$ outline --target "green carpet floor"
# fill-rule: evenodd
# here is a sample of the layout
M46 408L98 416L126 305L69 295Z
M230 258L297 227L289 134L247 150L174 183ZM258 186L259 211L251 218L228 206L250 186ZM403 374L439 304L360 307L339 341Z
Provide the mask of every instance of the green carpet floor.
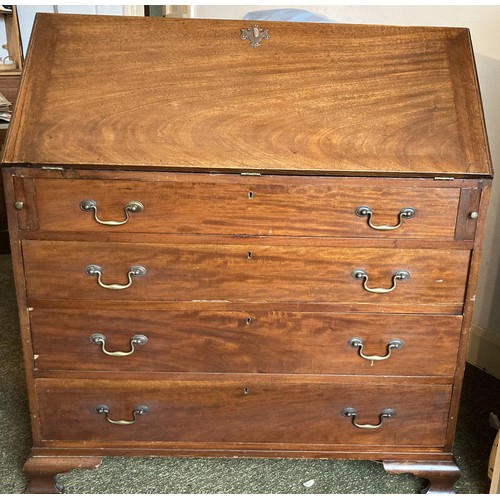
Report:
M95 470L76 470L59 475L59 481L65 488L66 493L233 493L309 493L344 493L417 493L425 482L410 475L390 475L385 472L381 463L367 461L278 459L235 459L133 458L109 457ZM31 446L27 401L10 256L3 254L0 258L0 438L0 493L21 493L27 484L21 468ZM489 489L487 474L488 457L495 433L488 425L489 412L493 412L500 416L500 381L472 366L467 366L455 448L456 460L463 474L455 487L455 493L487 493Z

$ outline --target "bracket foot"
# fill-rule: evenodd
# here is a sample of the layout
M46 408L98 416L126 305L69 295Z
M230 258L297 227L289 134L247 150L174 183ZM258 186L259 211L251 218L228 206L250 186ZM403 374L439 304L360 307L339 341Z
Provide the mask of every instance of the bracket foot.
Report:
M65 457L38 456L33 455L28 458L23 468L24 472L29 479L29 483L26 489L25 493L41 493L54 494L63 493L63 487L55 481L56 474L67 472L74 469L80 468L87 469L96 468L102 463L102 457L77 457L73 456Z
M460 476L460 470L453 460L448 461L422 462L417 461L413 462L403 462L383 461L384 469L389 473L397 474L406 473L410 473L417 477L429 480L429 485L421 491L421 493L432 494L453 494L453 487Z

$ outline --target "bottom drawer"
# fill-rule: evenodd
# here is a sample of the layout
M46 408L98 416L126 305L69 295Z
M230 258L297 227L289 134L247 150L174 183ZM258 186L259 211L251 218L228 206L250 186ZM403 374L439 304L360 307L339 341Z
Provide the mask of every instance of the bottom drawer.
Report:
M98 441L102 443L150 441L181 443L272 443L336 444L391 446L398 445L438 447L444 444L452 386L444 385L386 383L373 379L344 383L343 377L248 376L242 375L226 376L213 376L151 381L53 379L38 379L36 383L41 417L42 440L63 441ZM139 411L133 416L134 409L147 407L147 412ZM389 418L380 417L391 410L394 414ZM345 408L354 408L356 416L350 411L342 413Z

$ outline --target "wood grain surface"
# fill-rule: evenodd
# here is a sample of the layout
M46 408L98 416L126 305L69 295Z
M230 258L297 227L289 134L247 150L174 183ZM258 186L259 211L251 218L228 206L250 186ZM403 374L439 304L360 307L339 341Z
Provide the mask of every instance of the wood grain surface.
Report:
M4 161L10 163L102 166L239 171L317 172L376 175L471 176L492 174L469 35L467 29L261 22L272 36L255 49L240 38L240 30L252 24L246 21L97 17L39 14L32 34L32 45Z
M411 311L413 303L431 305L439 304L449 308L448 313L454 313L463 303L470 251L464 250L393 249L291 246L270 246L263 243L222 245L182 244L168 245L26 240L22 242L28 299L79 299L84 307L85 300L198 301L202 306L204 301L241 302L323 302L389 305L397 305L400 312ZM147 269L145 277L135 278L129 288L121 290L109 290L98 285L96 276L89 276L85 271L86 265L99 265L102 270L102 283L107 284L126 284L129 267L139 265ZM402 269L411 273L410 279L398 282L395 291L382 294L371 293L363 289L362 280L353 279L351 272L361 268L369 275L369 287L391 288L393 274Z
M42 439L47 440L74 440L103 443L126 440L131 447L135 441L161 441L178 446L184 441L198 441L202 448L206 443L227 442L250 443L282 443L325 444L377 445L380 449L387 445L442 446L447 424L451 386L386 383L379 379L366 386L361 379L356 383L338 383L326 377L308 379L290 376L204 376L200 378L182 381L170 380L141 382L133 381L58 379L37 379L36 385L41 404ZM378 429L358 429L341 412L344 407L355 407L359 416L358 423L378 423L380 412L386 408L393 408L397 414ZM138 416L135 424L123 426L110 424L103 415L96 414L95 407L101 404L109 406L111 419L131 419L133 409L138 405L146 405L151 412Z
M74 179L35 179L36 209L39 227L43 231L96 231L109 233L214 234L237 234L241 235L359 237L447 240L454 240L460 189L443 187L425 188L406 186L370 187L363 179L356 185L347 187L339 179L289 176L242 177L233 175L175 174L166 173L160 181L113 181ZM131 201L140 201L144 207L143 211L131 214L127 224L112 227L97 223L92 212L81 211L80 203L85 200L93 200L96 204L98 217L106 221L121 221L125 220L124 207ZM384 231L372 229L367 222L367 217L356 216L356 207L367 206L373 211L372 224L394 226L398 224L400 211L411 206L415 211L415 217L405 220L399 229Z
M294 312L271 309L247 303L244 308L228 311L215 310L131 311L33 309L30 313L36 374L43 377L44 371L70 372L76 370L115 372L295 373L300 374L329 373L353 375L440 376L453 376L459 339L461 316L401 315ZM137 334L147 335L147 344L136 347L134 353L126 357L113 357L103 353L100 346L90 342L90 335L100 333L106 337L106 350L111 351L130 351L130 339ZM405 343L401 349L393 351L387 360L372 362L359 356L358 349L349 346L348 341L353 338L363 339L365 355L386 355L388 341L398 338Z

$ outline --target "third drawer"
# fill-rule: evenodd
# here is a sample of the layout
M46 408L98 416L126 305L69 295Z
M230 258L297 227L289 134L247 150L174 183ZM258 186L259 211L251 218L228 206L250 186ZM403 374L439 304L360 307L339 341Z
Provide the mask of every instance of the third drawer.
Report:
M40 372L45 370L127 372L298 373L440 376L453 376L461 328L461 316L356 314L350 313L272 311L257 307L233 310L200 310L196 309L147 311L63 310L36 308L30 312L36 368Z

